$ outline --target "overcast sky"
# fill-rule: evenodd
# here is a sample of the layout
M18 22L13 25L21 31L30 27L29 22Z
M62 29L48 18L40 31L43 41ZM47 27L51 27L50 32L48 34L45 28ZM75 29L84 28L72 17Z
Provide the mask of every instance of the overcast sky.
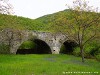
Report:
M34 19L40 17L44 15L50 14L63 10L67 8L66 5L66 4L71 5L72 5L72 1L74 0L9 0L9 4L10 3L13 5L14 9L15 15L26 17ZM99 7L100 9L100 0L87 0L91 3L88 4L91 5L95 7Z

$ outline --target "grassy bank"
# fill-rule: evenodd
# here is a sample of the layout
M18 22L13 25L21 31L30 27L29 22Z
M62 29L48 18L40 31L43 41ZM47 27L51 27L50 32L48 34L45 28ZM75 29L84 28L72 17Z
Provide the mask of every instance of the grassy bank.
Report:
M65 75L65 74L62 73L64 72L68 72L66 71L73 72L99 72L100 74L100 62L97 61L92 59L86 59L86 62L84 63L81 62L81 58L79 57L72 56L68 55L0 55L0 75ZM74 74L66 74L66 75L100 75L96 73L96 74L95 73L81 74L83 73L79 74L80 73L76 74L72 73Z

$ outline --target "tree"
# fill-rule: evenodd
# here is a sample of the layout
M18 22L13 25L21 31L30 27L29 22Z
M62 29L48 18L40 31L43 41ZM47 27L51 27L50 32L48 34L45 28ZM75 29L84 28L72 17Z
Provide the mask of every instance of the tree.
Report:
M0 13L3 14L13 14L13 8L11 4L7 2L10 0L0 0Z
M67 24L68 28L67 32L69 36L70 35L73 39L74 40L78 43L80 50L82 58L82 62L84 62L84 52L86 43L90 41L91 40L93 40L96 36L98 25L100 28L100 12L99 14L96 7L95 10L92 6L88 6L88 2L84 0L76 0L73 2L73 6L68 8L70 9L70 11L69 16L66 17L68 17L67 21L68 19Z

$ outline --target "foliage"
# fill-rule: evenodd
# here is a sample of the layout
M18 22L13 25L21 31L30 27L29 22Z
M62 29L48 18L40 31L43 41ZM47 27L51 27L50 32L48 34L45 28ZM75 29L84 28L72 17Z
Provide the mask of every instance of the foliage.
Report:
M84 51L86 43L92 40L96 37L98 36L96 36L97 32L99 26L100 28L100 14L96 11L90 6L88 6L88 3L84 0L77 0L73 1L73 6L68 8L70 9L70 12L66 17L67 17L66 23L65 24L67 25L63 25L63 24L61 21L59 24L56 25L60 26L58 25L60 24L63 28L66 28L66 34L74 40L79 46L82 58L82 62L84 62ZM60 29L58 32L58 28L58 27L55 27L58 33L59 32L64 33L63 32L61 28Z
M33 20L33 19L26 18L22 17L14 16L2 14L0 14L0 30L4 29L5 28L10 28L24 30L28 30L41 31L50 32L54 32L63 31L61 32L66 33L66 27L68 31L68 26L66 25L68 25L67 21L67 17L65 16L71 17L69 18L72 19L71 16L69 16L68 12L69 13L71 13L71 11L67 9L66 10L58 12L53 14L47 15L44 16ZM100 32L100 29L98 29L99 30ZM99 31L98 34L99 36Z
M32 41L27 41L23 42L23 43L20 47L19 49L31 49L36 47L36 44Z
M74 48L73 55L77 56L81 56L80 52L80 48L79 47L75 47L77 48Z
M0 14L0 30L4 29L5 28L10 28L23 30L27 29L27 30L32 26L29 26L33 24L31 24L33 20L21 17L14 16L2 14Z
M96 59L97 55L99 59L100 51L100 42L98 40L94 40L92 41L87 43L87 45L85 47L84 57L87 58L92 58ZM77 56L81 56L79 47L76 47L73 52L73 55Z
M100 53L97 55L95 55L96 58L99 62L100 60Z

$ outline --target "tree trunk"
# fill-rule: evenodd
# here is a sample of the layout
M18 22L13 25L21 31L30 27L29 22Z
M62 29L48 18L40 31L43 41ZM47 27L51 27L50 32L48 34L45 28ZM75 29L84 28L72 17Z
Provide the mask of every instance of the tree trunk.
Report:
M82 60L83 64L85 62L84 59L84 53L83 46L80 47L80 48Z

